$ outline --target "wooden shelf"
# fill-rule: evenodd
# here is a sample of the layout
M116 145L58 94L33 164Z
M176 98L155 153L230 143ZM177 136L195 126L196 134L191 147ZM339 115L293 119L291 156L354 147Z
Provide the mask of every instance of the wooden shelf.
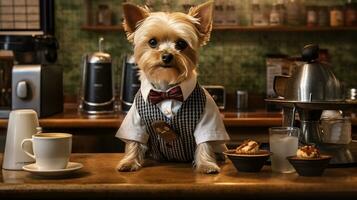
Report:
M299 27L283 26L258 26L260 27L252 26L246 26L226 25L215 25L212 30L221 31L228 31L249 32L262 32L260 31L267 32L309 32L340 31L357 31L357 27L307 27L303 26ZM119 31L123 31L124 30L122 26L122 25L103 26L91 25L84 25L80 28L83 30L89 31L104 32Z
M122 25L103 26L93 25L84 25L80 28L83 30L90 31L96 31L100 32L105 31L124 31L123 27L122 26Z
M256 31L257 32L261 31L272 32L308 32L329 31L357 31L357 27L310 27L302 26L298 27L286 26L245 26L225 25L217 25L212 28L215 30L228 30L244 32L252 32Z

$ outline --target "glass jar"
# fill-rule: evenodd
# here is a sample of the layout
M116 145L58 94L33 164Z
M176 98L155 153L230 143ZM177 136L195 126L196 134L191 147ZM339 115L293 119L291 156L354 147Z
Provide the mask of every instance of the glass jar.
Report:
M331 6L330 13L330 26L332 27L343 26L344 24L344 18L343 7L341 6L333 6L332 8Z
M290 25L294 26L301 25L301 8L301 4L300 0L287 0L286 3L287 20L287 24Z
M164 12L170 12L171 8L171 1L169 0L162 0L161 11Z
M278 0L277 3L277 8L279 13L280 19L280 24L283 25L285 24L286 18L286 9L284 3L284 1L282 0Z
M184 13L188 13L190 8L193 6L194 6L191 2L191 0L186 0L180 5L182 5L183 11Z
M351 1L350 1L346 4L345 9L346 7L345 12L345 25L348 26L356 26L357 24L357 3L351 3Z
M225 24L232 25L238 25L238 21L236 5L234 0L228 0L227 5L226 3L225 16Z
M277 4L273 4L272 8L270 12L269 19L269 24L274 26L275 25L282 25L281 15L280 14L279 9Z
M112 14L111 10L110 10L108 5L102 4L101 3L98 7L97 16L97 25L104 25L108 26L112 24Z
M329 16L328 7L326 6L320 6L317 8L318 12L318 18L317 16L318 22L318 26L323 27L329 26Z
M223 24L225 20L224 17L225 19L224 12L224 0L216 0L214 4L215 4L214 7L214 20L213 18L214 24Z
M308 6L306 9L306 18L307 22L306 22L308 27L316 27L318 24L318 17L317 8L314 6Z
M265 15L264 12L264 11L260 4L258 0L253 0L251 10L251 22L252 26L264 26L268 25L268 20Z
M145 0L145 5L148 9L149 8L150 11L154 11L154 0Z

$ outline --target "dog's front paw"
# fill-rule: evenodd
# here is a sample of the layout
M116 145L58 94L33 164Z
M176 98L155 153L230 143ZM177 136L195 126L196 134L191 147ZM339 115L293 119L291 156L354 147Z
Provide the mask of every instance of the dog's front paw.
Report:
M213 164L203 164L196 166L196 170L201 173L210 174L216 174L220 172L220 168L216 164L212 163Z
M142 166L138 164L138 163L134 161L129 161L131 162L121 162L117 165L116 169L119 171L124 172L136 171L140 169L141 167Z

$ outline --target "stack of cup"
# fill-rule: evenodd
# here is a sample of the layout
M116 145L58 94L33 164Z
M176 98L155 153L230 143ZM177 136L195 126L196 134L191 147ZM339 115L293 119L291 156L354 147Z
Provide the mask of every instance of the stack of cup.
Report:
M27 138L31 138L35 134L37 133L37 129L39 125L37 114L34 110L27 109L15 110L10 112L8 124L4 156L2 168L4 169L11 170L21 170L24 165L35 162L33 158L27 156L21 149L20 145L22 140ZM28 145L23 147L28 151L32 152L32 147Z

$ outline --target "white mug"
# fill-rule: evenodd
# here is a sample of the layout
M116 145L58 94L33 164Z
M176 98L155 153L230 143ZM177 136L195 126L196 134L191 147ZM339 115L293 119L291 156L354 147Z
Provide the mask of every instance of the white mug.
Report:
M3 166L2 164L3 169L12 170L22 170L23 165L29 164L34 162L33 158L27 156L21 149L20 144L22 140L26 138L30 138L37 133L36 129L39 125L37 113L33 110L29 109L20 109L11 111L9 118L7 129L6 142L4 155L3 162ZM26 151L32 152L32 147L29 145L25 145Z
M72 135L67 133L40 133L33 135L31 139L24 139L21 144L21 146L24 152L31 157L36 160L36 164L39 170L52 170L65 169L69 161L70 156L72 148ZM27 142L32 142L34 154L32 154L24 149L24 144Z

